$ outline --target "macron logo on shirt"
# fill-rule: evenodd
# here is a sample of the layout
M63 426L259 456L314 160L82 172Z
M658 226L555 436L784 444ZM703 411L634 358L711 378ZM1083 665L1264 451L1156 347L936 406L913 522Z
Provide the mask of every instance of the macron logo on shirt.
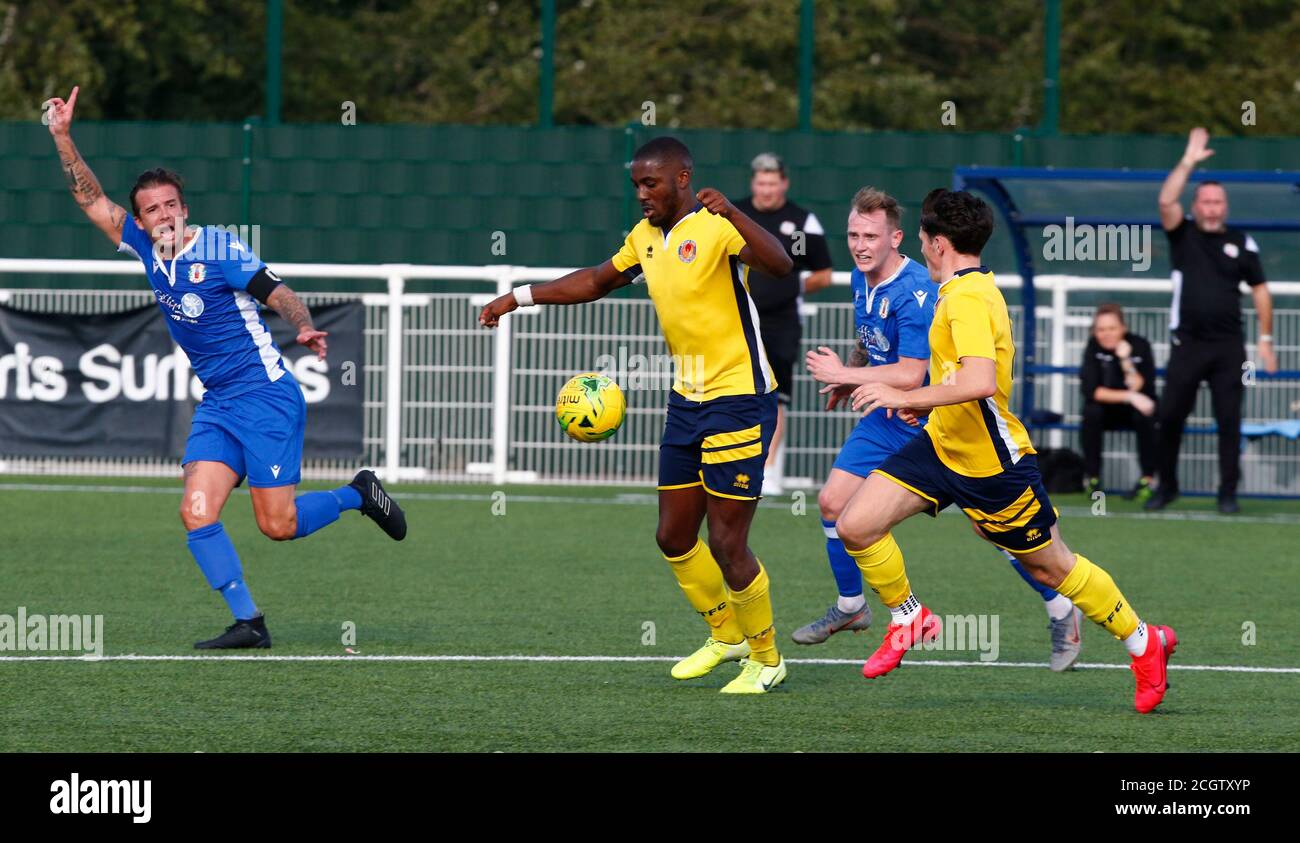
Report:
M917 290L912 292L917 301L919 307L924 307L924 302L928 294L927 291Z

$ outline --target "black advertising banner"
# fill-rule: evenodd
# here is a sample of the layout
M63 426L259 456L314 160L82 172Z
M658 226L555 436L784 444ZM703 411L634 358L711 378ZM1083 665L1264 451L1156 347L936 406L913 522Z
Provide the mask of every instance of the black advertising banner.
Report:
M203 391L183 352L174 344L156 305L116 313L91 315L34 312L0 306L0 454L8 456L129 457L178 458L182 456L191 418ZM361 455L363 432L364 306L358 301L312 308L317 328L328 332L329 356L323 363L295 340L296 332L271 312L262 315L303 390L308 409L304 457L350 459Z

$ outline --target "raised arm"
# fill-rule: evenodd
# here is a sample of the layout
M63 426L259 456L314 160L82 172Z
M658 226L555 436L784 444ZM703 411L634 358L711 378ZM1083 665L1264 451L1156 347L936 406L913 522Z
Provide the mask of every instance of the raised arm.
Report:
M74 87L67 101L57 97L47 101L48 127L53 137L70 190L78 205L97 228L116 245L120 244L127 211L106 197L99 182L80 154L70 136L70 129L79 88Z
M575 304L599 300L614 290L629 285L631 280L614 268L612 260L607 260L598 266L580 269L552 281L534 285L526 285L495 299L484 307L479 316L479 323L485 327L494 327L498 324L500 317L513 311L523 304Z
M739 210L720 192L712 188L705 188L697 193L697 198L707 210L730 221L746 244L738 255L742 262L776 278L782 277L793 271L794 263L778 239Z
M1179 162L1168 175L1161 188L1158 201L1162 227L1166 230L1173 231L1185 217L1179 200L1190 175L1197 165L1214 154L1213 150L1207 149L1208 133L1204 128L1197 127L1191 130L1185 151Z

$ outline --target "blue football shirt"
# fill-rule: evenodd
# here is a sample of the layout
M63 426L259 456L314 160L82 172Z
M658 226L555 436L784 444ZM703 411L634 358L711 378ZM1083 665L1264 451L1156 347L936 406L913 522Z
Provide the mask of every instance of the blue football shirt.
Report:
M215 396L230 397L279 380L288 373L280 353L259 313L258 303L247 291L247 283L266 265L233 234L219 227L204 226L171 262L162 260L154 251L148 234L128 215L124 225L119 251L131 253L140 259L173 339L188 357L193 370L206 389Z
M864 274L855 267L851 274L851 288L853 292L856 330L859 346L867 353L871 366L897 363L900 357L928 360L930 356L929 333L935 312L938 288L923 265L903 255L903 263L895 273L869 288ZM912 435L919 432L922 427L911 427L895 418L887 421ZM883 420L884 410L872 414L880 414Z

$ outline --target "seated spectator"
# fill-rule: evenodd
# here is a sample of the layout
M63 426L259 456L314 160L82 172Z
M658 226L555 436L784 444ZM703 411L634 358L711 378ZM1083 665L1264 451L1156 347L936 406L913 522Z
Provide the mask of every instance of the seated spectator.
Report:
M1091 338L1084 352L1080 373L1084 401L1081 436L1085 466L1085 491L1090 494L1100 488L1100 471L1104 430L1135 430L1141 475L1134 489L1124 497L1144 503L1152 496L1152 484L1157 462L1157 448L1154 356L1150 344L1145 338L1128 332L1122 309L1117 303L1100 304L1094 316Z

